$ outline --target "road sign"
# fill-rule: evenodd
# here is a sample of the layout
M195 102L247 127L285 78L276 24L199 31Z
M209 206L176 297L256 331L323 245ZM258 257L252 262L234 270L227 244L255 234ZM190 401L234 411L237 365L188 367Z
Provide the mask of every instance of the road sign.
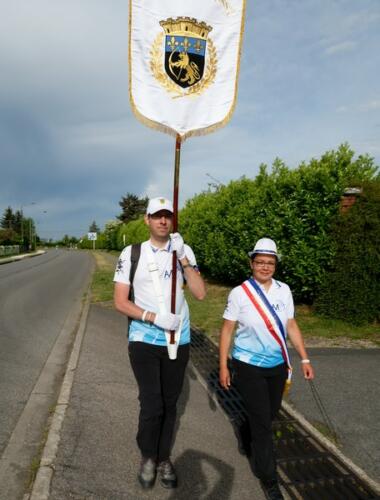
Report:
M95 232L88 232L88 240L94 241L97 240L97 233Z

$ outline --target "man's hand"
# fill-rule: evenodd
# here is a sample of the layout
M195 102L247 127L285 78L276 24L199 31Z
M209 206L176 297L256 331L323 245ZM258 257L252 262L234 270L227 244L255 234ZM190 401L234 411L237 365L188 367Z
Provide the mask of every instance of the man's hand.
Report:
M170 235L171 239L171 244L173 252L175 250L177 254L177 258L180 260L186 257L184 245L184 241L181 235L177 232L178 233L173 233Z
M158 313L155 318L154 323L157 326L165 330L171 331L175 331L178 329L180 322L180 316L172 313L162 314Z

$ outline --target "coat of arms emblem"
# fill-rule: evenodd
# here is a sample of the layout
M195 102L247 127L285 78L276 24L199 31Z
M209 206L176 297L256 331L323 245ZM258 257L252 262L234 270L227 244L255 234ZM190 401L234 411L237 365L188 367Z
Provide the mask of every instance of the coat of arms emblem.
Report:
M176 97L194 94L199 94L215 79L217 61L215 48L211 40L208 36L212 28L205 23L189 17L180 17L159 21L165 33L160 33L153 44L151 52L151 69L154 76L169 93L175 93Z

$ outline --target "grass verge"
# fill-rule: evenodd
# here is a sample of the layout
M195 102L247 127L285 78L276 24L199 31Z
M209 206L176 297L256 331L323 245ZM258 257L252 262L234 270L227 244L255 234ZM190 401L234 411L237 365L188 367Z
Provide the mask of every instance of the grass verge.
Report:
M296 317L306 342L311 344L314 339L333 341L338 345L345 341L349 345L354 345L358 341L372 343L380 347L380 325L373 325L355 326L340 320L336 320L317 316L309 306L300 305L296 307ZM204 301L200 302L196 301L187 291L186 295L191 312L192 324L205 332L214 340L218 339L222 321L222 317L228 294L231 288L217 284L207 283L207 295Z
M96 261L96 268L93 277L91 287L91 303L110 302L113 300L113 278L115 270L115 258L103 252L95 251L93 254Z
M373 325L355 326L343 321L317 316L309 306L300 305L296 307L296 316L307 344L315 339L331 341L335 341L337 346L345 342L354 346L360 342L368 342L380 346L380 325ZM222 317L228 294L232 288L207 281L207 295L204 301L196 301L186 289L186 297L190 307L192 324L207 333L213 341L218 341L222 321ZM115 252L108 253L95 250L94 255L96 262L96 269L93 277L92 288L92 302L99 302L111 304L113 299L113 277L117 256Z

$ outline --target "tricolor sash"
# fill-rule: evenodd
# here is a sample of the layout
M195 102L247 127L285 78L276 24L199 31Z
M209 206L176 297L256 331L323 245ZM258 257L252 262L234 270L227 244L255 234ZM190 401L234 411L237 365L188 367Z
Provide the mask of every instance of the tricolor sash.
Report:
M287 383L289 386L291 380L292 370L290 359L287 347L284 326L273 307L270 303L260 287L254 279L251 278L241 285L241 286L267 327L267 331L280 346L283 358L288 368L288 378Z

